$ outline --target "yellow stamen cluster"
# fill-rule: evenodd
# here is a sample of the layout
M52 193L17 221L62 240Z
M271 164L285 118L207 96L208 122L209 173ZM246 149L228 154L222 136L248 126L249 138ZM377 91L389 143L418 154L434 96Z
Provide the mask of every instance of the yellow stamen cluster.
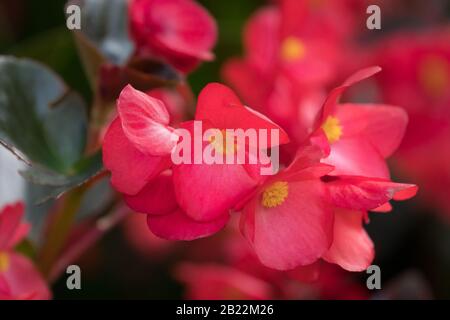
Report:
M283 181L279 181L274 183L265 189L263 193L261 202L264 207L269 208L273 208L278 206L282 204L286 199L288 197L289 191L288 183Z
M449 62L442 57L436 55L432 55L423 60L419 68L418 73L419 81L421 85L426 93L433 97L440 97L449 90L450 82L450 66Z
M226 129L221 129L223 130L220 130L222 138L221 140L219 139L216 140L216 136L212 135L209 139L209 141L213 147L215 151L216 151L220 154L226 154L224 155L231 154L235 154L237 150L237 141L232 142L234 143L228 143L231 145L227 145Z
M305 56L306 50L306 48L304 44L301 40L296 37L291 36L286 38L283 42L281 46L281 57L283 60L288 62L297 61L301 59Z
M342 127L338 118L332 116L328 116L326 120L322 125L322 129L323 129L330 143L333 143L339 140L342 135L343 132Z
M0 252L0 273L2 273L8 271L10 264L10 260L9 255L5 252Z

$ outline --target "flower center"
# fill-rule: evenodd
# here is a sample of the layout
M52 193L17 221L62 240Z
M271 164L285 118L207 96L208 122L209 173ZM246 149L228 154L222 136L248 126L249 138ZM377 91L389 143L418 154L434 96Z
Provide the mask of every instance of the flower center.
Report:
M222 139L217 139L217 135L212 135L209 139L210 144L213 146L214 150L221 154L235 154L237 150L237 141L233 141L233 143L228 143L227 145L227 136L226 131L227 130L224 129L220 130L220 131Z
M293 36L288 36L283 42L281 48L281 56L283 60L288 61L296 61L301 59L305 56L306 50L304 43L298 38Z
M288 183L283 181L279 181L274 183L265 189L262 195L262 205L267 208L273 208L278 206L282 204L286 199L289 193Z
M333 143L339 140L342 135L342 127L338 118L332 116L328 116L326 120L322 125L322 129L323 129L330 143Z
M8 271L10 265L10 261L9 256L6 252L0 252L0 273L2 273Z
M422 63L419 70L419 81L424 89L430 96L435 97L439 97L443 95L446 91L450 85L450 66L448 62L444 58L434 55L426 58Z

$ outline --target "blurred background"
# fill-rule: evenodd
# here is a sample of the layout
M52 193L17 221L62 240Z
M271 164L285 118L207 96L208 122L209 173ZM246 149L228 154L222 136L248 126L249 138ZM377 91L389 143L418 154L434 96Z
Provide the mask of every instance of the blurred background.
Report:
M330 266L324 266L324 274L318 284L302 284L287 288L278 284L266 298L358 298L388 299L417 298L450 298L450 203L446 204L450 195L449 169L450 131L444 131L438 147L423 147L412 156L409 144L392 162L393 180L417 183L421 188L418 197L402 203L395 203L393 211L388 214L373 214L367 229L375 244L376 258L374 262L382 271L382 290L369 291L365 288L367 273L351 274ZM190 243L176 243L157 239L147 231L143 215L132 215L119 224L88 250L75 262L82 268L82 290L68 291L63 277L53 285L55 299L81 298L85 299L106 298L121 299L155 299L195 297L195 285L186 283L186 274L197 275L198 282L207 285L219 280L209 278L210 269L224 264L232 249L223 247L223 238L234 237L233 230ZM93 99L71 32L65 27L64 0L41 1L35 0L0 0L0 54L32 58L45 64L58 73L68 85L82 94L87 102ZM445 47L448 71L450 73L450 2L445 0L419 1L396 0L392 1L378 1L382 11L382 30L368 31L365 26L366 10L356 11L361 19L353 39L362 50L377 45L388 48L391 35L406 32L414 35L444 33L439 46ZM269 2L261 0L244 1L236 0L221 1L213 0L198 1L207 8L218 22L219 40L215 50L216 60L203 64L189 76L188 82L196 95L207 82L221 81L221 67L229 58L243 55L242 32L245 24L255 11ZM39 191L28 186L16 172L22 165L7 152L0 149L0 205L24 198L29 200L27 216L38 227L46 210L45 206L36 207L30 199ZM218 268L215 273L237 278L243 271ZM450 115L450 100L448 98L442 114ZM415 130L427 134L419 121ZM403 165L410 160L417 163L417 167ZM244 297L234 292L222 297ZM450 94L450 80L445 87L446 94ZM438 172L425 168L427 164L435 169L440 166ZM107 183L100 192L109 193ZM425 109L434 107L428 104ZM292 281L283 279L283 283Z

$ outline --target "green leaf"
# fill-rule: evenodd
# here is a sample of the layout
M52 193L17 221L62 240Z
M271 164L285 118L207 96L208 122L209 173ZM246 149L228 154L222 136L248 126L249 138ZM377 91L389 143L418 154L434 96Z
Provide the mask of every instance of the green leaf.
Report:
M80 97L68 90L62 80L45 67L29 60L10 57L0 57L0 139L9 149L18 150L31 162L35 162L59 172L64 172L78 161L83 150L86 138L86 108Z
M47 195L43 200L59 197L62 193L86 182L102 170L101 152L87 158L83 156L86 143L87 120L85 104L77 94L70 91L59 77L44 66L29 60L0 56L0 143L10 150L29 165L29 169L21 173L26 179L35 184L50 187Z

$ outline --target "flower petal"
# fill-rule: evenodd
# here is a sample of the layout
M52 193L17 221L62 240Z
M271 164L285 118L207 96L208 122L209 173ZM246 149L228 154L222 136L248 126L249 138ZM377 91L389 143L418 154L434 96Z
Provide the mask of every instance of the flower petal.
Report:
M24 214L24 206L23 202L16 202L18 203L7 205L5 206L0 213L0 250L6 250L10 249L20 242L27 234L29 230L30 226L27 224L20 222Z
M164 172L152 180L137 194L132 196L126 195L124 197L126 204L133 210L140 213L144 213L154 215L162 215L171 213L178 208L178 204L177 204L174 191L172 175L170 173Z
M174 166L173 170L175 190L179 205L185 210L187 215L196 220L201 221L206 221L215 219L232 209L256 187L257 181L251 178L243 165L235 164L183 164Z
M110 125L105 135L103 142L103 162L105 166L112 173L111 182L115 189L120 192L131 195L137 194L151 179L170 166L170 158L157 157L144 154L131 144L123 132L121 123L119 118L116 118Z
M210 83L201 91L198 100L195 120L208 120L215 128L222 129L253 129L255 130L266 129L269 134L273 130L278 130L279 134L279 143L269 141L267 145L272 146L280 144L284 144L289 142L289 138L284 130L263 115L243 105L233 91L224 85L217 83Z
M308 180L297 182L289 182L288 196L282 204L273 208L266 208L260 202L260 197L256 198L244 208L241 223L242 231L253 247L262 264L273 269L288 270L301 266L309 265L317 261L329 248L332 240L333 218L332 212L323 199L323 186L319 181Z
M323 163L333 165L335 168L332 174L335 175L351 175L373 177L389 179L389 170L385 161L385 160L372 144L364 139L356 138L342 139L332 144L330 154L326 159L322 160Z
M337 264L349 271L361 271L366 270L368 266L370 266L374 258L374 247L370 238L367 234L362 225L363 213L358 211L341 210L337 210L335 215L333 244L323 258L328 262Z
M147 222L149 228L156 236L169 240L184 240L186 241L193 240L209 236L221 230L225 226L229 219L229 214L224 214L216 219L206 222L200 222L193 220L186 215L180 208L171 213L164 215L148 215Z
M385 205L390 200L395 198L397 193L405 193L410 197L414 196L417 191L417 186L410 184L406 184L396 183L389 180L363 177L349 176L341 176L337 177L332 177L330 182L325 183L328 189L331 202L338 207L362 211L373 210Z
M244 41L246 52L246 59L256 66L261 71L268 72L275 66L278 59L278 52L280 40L280 33L279 35L281 17L278 10L273 7L266 7L257 11L250 19L245 27L244 34ZM260 90L251 90L255 92Z
M33 299L40 300L51 299L51 294L46 284L41 275L29 259L21 255L10 252L9 256L10 262L10 266L7 271L2 274L9 286L10 292L13 297L29 297Z
M204 221L213 220L226 213L234 207L254 190L259 182L260 176L256 176L258 165L244 165L238 164L236 156L234 159L234 164L226 164L225 156L219 154L222 160L223 164L205 162L203 155L205 149L212 144L204 140L197 148L201 151L196 150L196 141L194 141L197 134L195 131L195 125L193 121L183 123L182 127L190 133L189 137L183 137L182 144L184 139L191 139L190 144L192 147L189 155L190 163L183 163L173 165L173 175L175 191L178 203L188 216L197 221ZM207 121L202 121L202 130L206 130L209 125ZM196 163L195 153L201 153L202 158Z
M121 121L123 130L126 136L133 145L144 154L155 156L160 156L169 154L175 146L178 139L172 128L167 125L169 125L170 117L167 109L163 102L142 92L135 89L130 85L127 85L122 91L117 102L117 108Z
M343 135L341 139L358 137L362 139L367 139L378 151L384 158L389 157L397 149L401 142L405 132L408 121L407 113L401 108L385 105L359 104L342 104L337 107L335 115L340 121L343 129Z
M346 89L347 89L354 84L372 76L377 73L381 71L381 68L377 66L372 66L374 67L369 67L358 71L351 76L341 85L333 89L328 96L324 103L323 108L321 115L317 120L318 120L317 124L320 126L327 117L332 113L333 113L337 104L339 99Z

